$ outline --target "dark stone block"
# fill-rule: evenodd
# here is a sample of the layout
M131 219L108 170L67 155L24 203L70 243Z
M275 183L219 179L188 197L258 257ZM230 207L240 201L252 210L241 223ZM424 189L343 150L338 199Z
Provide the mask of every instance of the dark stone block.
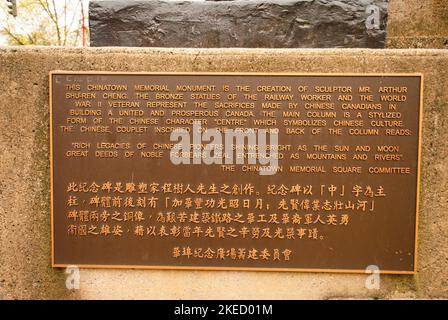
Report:
M177 47L254 47L277 48L332 48L339 47L352 48L356 47L383 48L386 36L387 12L388 0L303 0L289 1L262 0L208 1L152 0L144 1L111 0L90 0L89 14L91 41L91 46ZM366 21L376 8L366 9L371 5L375 5L380 18L376 28L367 28Z

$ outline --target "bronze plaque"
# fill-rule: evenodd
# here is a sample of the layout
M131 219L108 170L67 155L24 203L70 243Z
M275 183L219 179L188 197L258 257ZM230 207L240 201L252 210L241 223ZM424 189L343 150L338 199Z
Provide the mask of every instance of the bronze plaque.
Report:
M363 272L371 265L383 273L415 274L423 80L421 74L180 73L129 73L57 71L50 74L51 139L52 261L54 267L77 265L81 267L291 271Z

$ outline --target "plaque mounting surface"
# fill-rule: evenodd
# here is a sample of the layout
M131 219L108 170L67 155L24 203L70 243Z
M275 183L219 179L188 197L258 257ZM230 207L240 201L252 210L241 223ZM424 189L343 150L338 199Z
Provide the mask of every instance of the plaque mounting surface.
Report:
M73 265L92 268L132 268L335 272L364 272L369 265L378 266L380 273L413 274L416 270L416 262L423 78L421 74L309 74L287 73L158 73L55 71L50 73L50 112L52 261L54 267ZM169 150L178 142L170 140L170 133L177 128L192 129L192 119L200 119L202 128L218 128L224 135L224 128L264 128L278 131L278 171L271 175L261 175L259 162L229 165L211 164L172 164Z

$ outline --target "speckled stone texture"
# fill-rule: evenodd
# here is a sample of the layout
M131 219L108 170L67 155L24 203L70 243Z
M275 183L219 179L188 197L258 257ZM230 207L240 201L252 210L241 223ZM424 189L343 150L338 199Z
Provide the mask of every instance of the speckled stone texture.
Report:
M386 46L390 48L448 48L448 0L389 0L389 13Z
M229 47L302 48L383 48L385 44L388 0L244 0L222 1L186 0L140 0L136 1L120 0L92 0L89 7L90 42L93 47L110 46L156 47ZM365 24L372 12L368 8L374 4L379 12L378 29L368 29Z
M228 299L369 298L448 298L448 141L448 50L392 50L342 49L297 50L293 49L149 49L123 48L70 49L54 48L11 48L0 48L0 143L0 299L29 298L91 299L116 298ZM354 72L365 73L422 72L425 77L422 173L421 180L421 200L418 251L418 274L414 276L381 276L381 290L368 290L364 287L366 275L302 273L211 271L117 270L87 269L81 270L80 289L72 292L65 288L65 274L63 269L51 269L50 264L50 211L48 74L49 70L144 71L218 71L263 72Z

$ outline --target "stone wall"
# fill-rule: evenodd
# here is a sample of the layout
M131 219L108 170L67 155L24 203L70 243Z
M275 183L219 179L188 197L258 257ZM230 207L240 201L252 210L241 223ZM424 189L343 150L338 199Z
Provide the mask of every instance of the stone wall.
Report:
M448 48L448 1L444 0L389 0L389 14L386 46L389 48Z
M448 210L448 93L448 52L444 50L399 50L335 49L306 50L284 49L162 49L110 48L98 49L28 48L9 47L0 49L0 195L0 299L29 298L85 299L100 298L209 299L218 298L228 299L365 298L411 298L448 297L448 223L446 217ZM65 287L65 274L63 269L51 269L50 264L50 227L48 74L49 70L146 71L187 71L302 72L423 72L425 79L421 199L418 256L418 273L414 276L381 276L381 290L367 290L364 286L366 275L342 274L211 271L115 270L81 269L81 289L70 292Z

